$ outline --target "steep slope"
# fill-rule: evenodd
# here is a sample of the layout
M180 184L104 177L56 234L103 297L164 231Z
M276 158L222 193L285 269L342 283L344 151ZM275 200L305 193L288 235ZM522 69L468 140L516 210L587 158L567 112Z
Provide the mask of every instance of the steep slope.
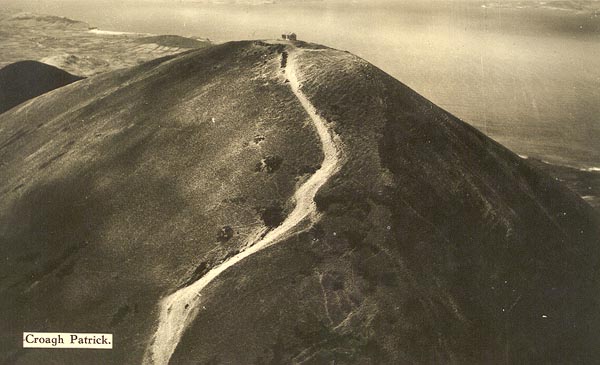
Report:
M170 358L171 363L282 364L298 363L375 364L420 363L595 363L600 357L598 299L600 221L590 206L551 178L368 63L348 53L313 45L240 42L217 46L88 79L37 98L0 116L0 255L7 258L0 274L0 330L4 360L13 363L141 363L160 326L162 301L183 288L189 288L247 248L247 244L289 219L297 206L294 196L324 165L323 140L298 94L303 96L332 134L339 137L339 170L316 192L316 219L305 221L279 242L231 264L202 288L194 316ZM61 350L21 351L20 332L24 330L114 332L118 346L107 352ZM287 66L289 52L294 52L295 88Z
M0 69L0 114L11 108L25 101L52 90L82 79L81 77L76 76L50 65L34 61L20 61Z
M282 241L307 225L311 225L317 222L319 218L314 198L320 189L340 168L341 148L339 138L331 133L325 120L318 115L314 107L299 89L300 85L296 73L296 65L297 51L295 47L291 53L287 50L282 52L282 66L285 70L286 81L289 85L313 123L321 141L324 157L322 164L296 191L293 197L294 203L294 208L276 228L268 231L263 231L256 237L250 237L240 252L228 258L223 262L207 271L201 278L185 287L181 288L161 301L160 305L161 311L157 330L147 354L146 361L150 363L161 364L167 364L187 327L194 321L199 311L199 307L202 302L202 290L222 273L247 258L269 247Z
M314 49L299 59L302 89L343 142L346 164L316 197L323 219L313 228L252 257L221 276L203 291L203 311L181 342L172 359L173 364L204 363L302 363L371 364L426 363L595 363L600 359L598 337L598 274L599 220L590 207L551 178L369 64L349 54L332 50Z
M292 206L289 200L299 184L318 168L322 158L319 140L309 118L280 73L279 46L248 43L228 44L85 80L36 98L0 116L0 193L0 253L7 259L1 269L0 329L2 354L12 363L45 363L49 357L59 363L139 363L153 332L160 298L239 250L246 238L280 223ZM27 330L55 330L115 332L117 344L113 351L99 352L48 351L22 352L19 331Z

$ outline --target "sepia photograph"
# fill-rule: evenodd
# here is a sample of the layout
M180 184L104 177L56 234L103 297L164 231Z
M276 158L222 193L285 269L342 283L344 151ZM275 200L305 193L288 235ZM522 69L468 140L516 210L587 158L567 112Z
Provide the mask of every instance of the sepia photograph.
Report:
M600 0L0 0L0 365L201 365L600 364Z

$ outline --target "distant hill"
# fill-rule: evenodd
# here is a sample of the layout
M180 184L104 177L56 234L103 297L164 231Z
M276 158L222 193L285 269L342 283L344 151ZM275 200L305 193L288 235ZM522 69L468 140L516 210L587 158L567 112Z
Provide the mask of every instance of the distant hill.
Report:
M158 36L150 36L137 39L137 42L145 44L156 44L160 46L166 47L179 48L189 49L200 48L206 47L210 45L206 40L199 40L191 38L184 37L176 35L162 35Z
M88 29L89 25L86 23L81 21L75 20L65 17L56 16L52 15L38 14L26 12L22 12L13 15L9 18L11 21L33 23L43 23L58 26L73 28Z
M0 360L13 364L141 364L158 328L160 299L199 280L247 247L254 237L281 224L296 205L294 194L322 165L324 150L306 107L324 119L341 152L339 168L314 198L318 214L305 221L280 242L237 263L196 294L200 303L171 359L171 364L369 364L440 363L444 364L597 363L600 358L600 314L597 294L600 290L600 219L591 207L562 184L365 61L349 53L299 42L294 45L247 41L228 43L159 59L133 68L106 73L39 97L26 106L0 115L0 279ZM113 333L119 344L111 351L23 350L21 340L23 330ZM304 100L293 92L286 74L292 50Z
M82 78L68 73L58 68L35 61L23 61L14 63L0 69L0 114L11 108L23 102L47 92L82 79Z
M97 73L106 72L115 67L108 61L100 57L86 56L80 56L73 54L60 54L42 58L40 62L65 70L80 74L84 76L92 76Z
M0 14L0 50L0 67L23 60L35 60L52 65L73 74L88 77L118 69L135 66L153 59L187 51L193 49L210 46L210 41L198 38L189 38L177 36L148 36L148 34L121 32L91 29L87 23L58 16L29 13L20 13L16 14Z

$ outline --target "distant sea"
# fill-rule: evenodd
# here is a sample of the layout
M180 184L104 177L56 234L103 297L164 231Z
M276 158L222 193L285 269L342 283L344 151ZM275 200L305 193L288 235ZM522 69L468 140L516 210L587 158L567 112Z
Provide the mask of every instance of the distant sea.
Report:
M258 5L210 4L186 1L144 2L120 1L3 0L1 6L19 7L24 10L70 17L104 30L139 32L205 37L220 42L231 40L274 38L287 31L297 32L300 39L350 51L366 59L442 107L474 126L517 153L557 164L588 170L600 169L600 17L597 11L586 9L549 8L537 3L533 7L512 6L507 1L500 7L477 1L368 1L364 0L303 2Z

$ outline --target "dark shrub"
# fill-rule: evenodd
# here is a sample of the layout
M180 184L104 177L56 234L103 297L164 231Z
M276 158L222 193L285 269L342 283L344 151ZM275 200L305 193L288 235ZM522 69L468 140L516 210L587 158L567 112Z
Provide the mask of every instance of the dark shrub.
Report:
M283 208L279 205L275 204L268 207L260 208L259 211L262 220L267 227L276 227L282 223L285 218L283 212Z
M230 226L223 226L217 233L217 240L220 242L225 242L232 238L234 234L234 229Z
M279 156L275 155L268 155L256 164L255 171L259 172L261 171L265 171L268 173L272 173L278 170L283 162L283 158Z

